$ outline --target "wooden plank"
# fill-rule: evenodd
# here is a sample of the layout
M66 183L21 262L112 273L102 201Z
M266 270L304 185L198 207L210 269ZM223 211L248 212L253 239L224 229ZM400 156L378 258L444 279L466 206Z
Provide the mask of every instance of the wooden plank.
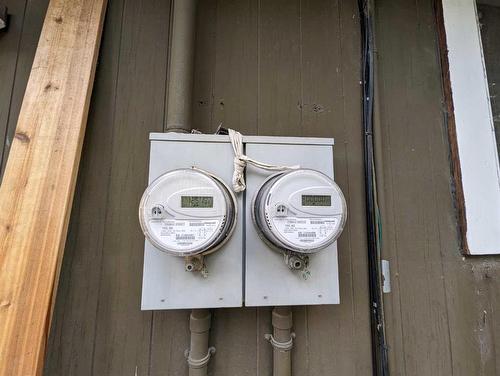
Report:
M65 249L51 332L45 364L45 375L91 375L94 354L95 326L100 285L100 279L108 190L110 181L112 142L119 60L122 32L123 0L111 0L108 5L91 104L73 206Z
M2 253L0 260L0 333L0 375L24 374L41 374L53 300L64 245L89 104L106 2L102 0L74 1L52 0L49 6L10 153L0 191L0 241Z
M122 36L111 145L111 160L110 181L107 190L107 199L100 278L100 285L96 319L94 355L92 374L97 375L147 375L150 370L153 322L153 312L140 310L142 284L144 237L138 223L137 210L141 196L147 184L149 157L149 132L162 132L164 119L169 33L170 3L162 0L125 0L124 7ZM180 325L180 320L171 324Z

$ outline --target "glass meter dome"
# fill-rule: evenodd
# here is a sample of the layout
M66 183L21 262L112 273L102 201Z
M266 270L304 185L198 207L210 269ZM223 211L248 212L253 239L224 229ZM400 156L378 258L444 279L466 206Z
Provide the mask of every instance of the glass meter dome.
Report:
M212 253L227 241L235 227L237 206L235 197L223 181L215 176L205 171L194 168L174 170L163 174L151 183L142 196L139 209L139 216L141 227L147 239L158 249L172 255L184 257Z
M252 218L261 238L272 247L284 251L290 251L303 254L309 254L317 252L335 242L340 235L346 222L347 213L345 199L338 185L330 178L319 171L308 169L298 169L270 176L260 187L254 197L252 208Z

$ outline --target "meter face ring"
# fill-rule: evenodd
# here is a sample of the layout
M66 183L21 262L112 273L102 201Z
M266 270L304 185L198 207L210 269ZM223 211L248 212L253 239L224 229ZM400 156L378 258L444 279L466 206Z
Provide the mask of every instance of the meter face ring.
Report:
M229 239L236 225L237 211L237 205L236 198L222 180L207 172L193 167L188 169L179 169L167 172L159 177L150 184L142 196L139 208L139 218L142 230L147 239L159 250L177 256L191 256L211 253L218 249Z
M252 203L252 218L260 237L269 245L282 251L291 251L306 254L315 253L335 242L340 235L346 222L347 214L345 199L338 185L330 178L321 172L310 169L298 169L272 175L264 181L254 196Z

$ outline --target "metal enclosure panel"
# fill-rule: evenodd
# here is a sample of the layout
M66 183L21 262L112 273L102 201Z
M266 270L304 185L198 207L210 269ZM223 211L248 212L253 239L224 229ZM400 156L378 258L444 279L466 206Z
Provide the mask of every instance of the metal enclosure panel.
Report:
M264 180L271 173L248 166L246 176L247 181L245 218L246 222L246 265L245 288L245 306L303 305L336 304L340 303L337 252L337 242L310 257L310 268L311 276L306 281L299 273L290 271L283 261L283 255L276 251L272 250L263 242L253 224L251 213L252 198ZM246 143L246 154L257 160L280 165L297 165L318 170L333 178L333 145L307 145Z
M232 236L221 249L205 257L205 261L208 269L208 277L204 278L198 273L186 272L184 268L184 258L172 256L158 250L146 240L145 247L142 299L142 310L162 309L237 307L242 306L243 296L243 226L242 195L237 195L237 202L238 210L236 227ZM216 175L230 186L233 169L233 153L231 145L226 137L220 137L221 142L156 141L151 141L149 183L167 171L194 166L204 169Z

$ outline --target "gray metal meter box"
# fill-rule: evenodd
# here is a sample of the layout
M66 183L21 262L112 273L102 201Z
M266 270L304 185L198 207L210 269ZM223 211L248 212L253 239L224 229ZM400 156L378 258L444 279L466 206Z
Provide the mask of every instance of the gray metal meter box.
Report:
M204 242L218 243L218 233L225 230L223 221L227 222L227 216L219 216L221 208L217 200L223 201L225 196L230 197L218 188L231 183L232 171L233 150L228 138L223 136L168 133L154 133L150 135L151 144L150 157L149 188L151 200L157 200L159 204L143 205L152 217L158 215L158 211L172 212L172 217L179 214L180 220L167 217L156 221L154 217L147 229L153 236L156 228L165 242L165 248L170 244L171 251L161 249L161 243L154 246L150 240L146 239L144 264L142 298L142 310L149 310L193 308L239 307L243 305L243 196L237 196L233 212L235 226L226 242L217 249L204 257L205 269L202 273L186 271L190 267L183 256L191 254L193 247ZM161 183L161 179L172 179L180 192L161 192L167 189L150 190ZM194 212L194 220L182 212ZM165 198L157 197L159 193L165 193ZM193 184L197 187L193 192Z
M269 164L295 167L284 171L271 171L259 169L249 164L246 169L246 191L235 194L232 190L234 152L228 136L168 133L154 133L150 135L151 144L149 186L142 198L140 208L141 226L146 236L142 298L142 309L218 308L222 307L296 305L336 304L340 303L337 251L337 239L346 221L346 207L342 193L333 180L333 139L313 138L243 136L243 151L249 158Z
M333 243L315 253L308 256L308 266L306 272L292 271L285 263L283 254L272 249L264 242L253 224L252 211L255 201L251 199L272 173L248 165L246 173L247 188L246 193L246 226L245 230L246 240L245 306L340 304L337 250L337 242ZM259 139L249 138L245 144L245 152L247 156L256 160L277 165L286 166L300 165L302 169L312 169L333 179L333 139L277 137ZM314 220L309 219L306 214L300 221L306 230L300 232L299 224L291 223L290 234L309 238L318 235L317 231L308 231L307 228L314 228ZM302 199L320 199L324 197L330 197L314 191L322 184L314 181L311 184L312 195L302 195ZM286 198L292 197L284 186L278 186L278 195L281 191ZM283 221L279 216L280 222L273 223L278 230ZM291 222L296 222L295 216L286 217ZM301 206L293 203L289 205L284 205L285 209L290 206ZM292 191L302 192L292 187ZM346 205L342 201L339 206ZM345 210L341 207L343 215ZM277 205L279 211L281 205Z

